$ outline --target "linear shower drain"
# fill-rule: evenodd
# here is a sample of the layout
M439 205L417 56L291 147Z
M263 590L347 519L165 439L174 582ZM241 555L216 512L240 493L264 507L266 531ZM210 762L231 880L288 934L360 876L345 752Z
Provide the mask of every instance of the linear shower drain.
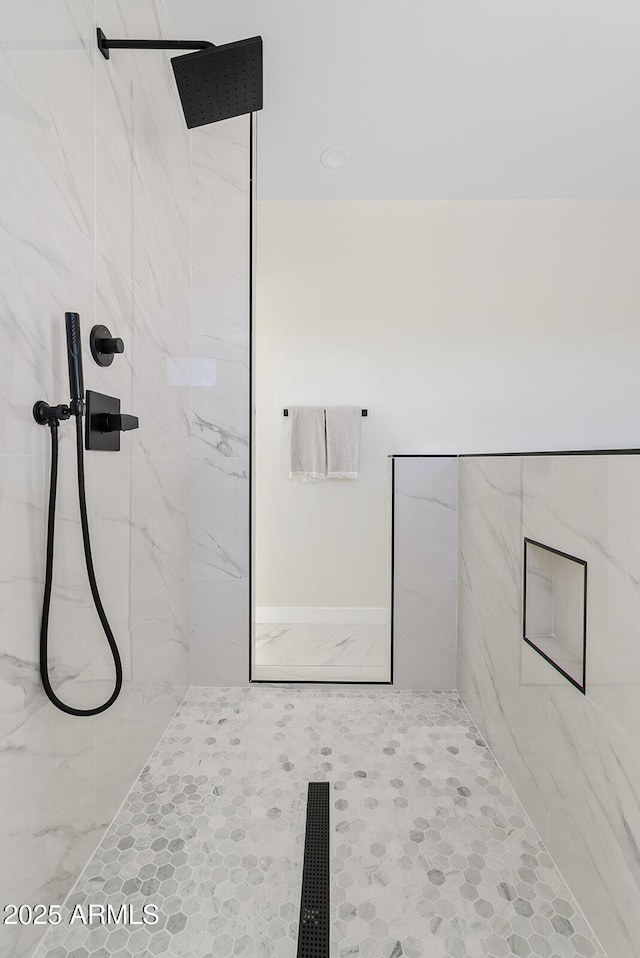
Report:
M300 911L297 958L329 958L330 936L329 910L330 906L330 877L329 782L311 782L308 786L308 797Z

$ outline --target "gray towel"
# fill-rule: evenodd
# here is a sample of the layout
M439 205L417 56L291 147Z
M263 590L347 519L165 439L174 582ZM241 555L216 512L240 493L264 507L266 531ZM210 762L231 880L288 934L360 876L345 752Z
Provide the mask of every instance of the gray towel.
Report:
M360 407L350 406L326 407L327 474L327 478L338 479L358 479L360 474L360 442L362 413Z
M323 407L289 406L290 432L289 446L290 452L290 477L300 479L325 479L327 472L327 464L325 430L325 413Z

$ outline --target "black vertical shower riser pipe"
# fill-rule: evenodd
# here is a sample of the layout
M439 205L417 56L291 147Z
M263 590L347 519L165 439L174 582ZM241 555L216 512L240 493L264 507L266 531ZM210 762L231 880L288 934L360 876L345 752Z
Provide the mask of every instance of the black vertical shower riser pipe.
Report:
M122 665L117 643L107 618L100 596L93 563L87 510L84 466L83 421L84 410L81 347L79 317L77 313L66 313L67 345L71 398L70 406L48 407L45 402L34 405L34 417L38 423L49 426L51 437L51 460L46 549L45 577L39 649L40 674L45 693L54 706L65 713L75 716L93 716L106 711L117 699L121 691L123 678ZM49 676L48 649L49 623L54 566L55 527L58 476L59 440L59 418L67 419L72 414L76 421L76 444L78 499L86 569L93 601L113 658L115 673L114 688L109 698L102 705L88 709L82 709L67 705L58 697L51 684Z

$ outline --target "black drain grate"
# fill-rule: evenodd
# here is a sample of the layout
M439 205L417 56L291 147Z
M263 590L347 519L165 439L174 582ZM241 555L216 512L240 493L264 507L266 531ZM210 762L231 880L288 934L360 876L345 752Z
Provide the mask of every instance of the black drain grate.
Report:
M329 782L310 782L308 788L308 797L299 928L297 958L329 958L330 936L329 910L330 906L330 877Z

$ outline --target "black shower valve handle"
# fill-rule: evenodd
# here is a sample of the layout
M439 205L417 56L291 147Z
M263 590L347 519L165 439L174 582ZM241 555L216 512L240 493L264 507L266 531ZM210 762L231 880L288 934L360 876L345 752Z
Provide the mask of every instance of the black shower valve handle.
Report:
M112 413L99 413L92 416L92 427L100 432L105 433L130 431L139 428L139 421L138 417L128 414Z
M112 413L103 413L92 416L92 427L103 433L130 431L139 428L139 421L138 417L128 414Z
M139 420L136 416L128 414L120 414L120 417L113 417L116 421L116 428L122 431L130 431L139 428Z

